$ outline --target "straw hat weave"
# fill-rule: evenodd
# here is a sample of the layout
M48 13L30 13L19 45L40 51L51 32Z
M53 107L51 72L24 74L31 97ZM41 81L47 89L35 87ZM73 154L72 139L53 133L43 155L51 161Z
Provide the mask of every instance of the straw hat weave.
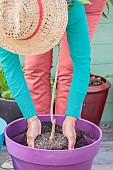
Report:
M58 43L66 29L68 15L67 4L66 0L1 0L0 3L0 46L10 51L18 54L29 55L41 54L46 52L50 50L52 48Z

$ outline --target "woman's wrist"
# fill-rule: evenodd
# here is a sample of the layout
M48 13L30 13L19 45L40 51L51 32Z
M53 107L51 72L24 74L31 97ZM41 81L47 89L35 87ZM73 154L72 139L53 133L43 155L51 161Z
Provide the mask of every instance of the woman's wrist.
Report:
M72 116L66 116L66 120L67 119L73 123L75 123L77 120L78 119Z
M28 127L30 123L39 118L35 115L27 119Z

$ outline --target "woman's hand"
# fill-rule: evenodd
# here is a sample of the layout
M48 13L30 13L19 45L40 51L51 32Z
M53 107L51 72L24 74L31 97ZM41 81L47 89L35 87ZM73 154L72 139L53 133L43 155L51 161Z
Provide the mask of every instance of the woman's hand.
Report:
M41 123L37 116L34 116L32 117L28 119L27 118L28 125L27 138L27 142L29 147L33 147L34 149L34 141L39 134L41 134Z
M73 117L69 116L66 116L66 117L63 123L63 128L62 126L63 130L63 135L67 137L69 145L68 143L68 149L71 150L69 149L74 149L74 146L76 142L76 138L75 125L77 119Z

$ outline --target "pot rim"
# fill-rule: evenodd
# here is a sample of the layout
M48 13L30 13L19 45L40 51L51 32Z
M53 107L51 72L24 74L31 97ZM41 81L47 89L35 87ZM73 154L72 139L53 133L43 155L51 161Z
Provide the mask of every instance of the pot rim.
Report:
M42 149L32 148L25 146L19 144L14 141L8 137L7 132L7 130L12 124L22 120L24 120L24 118L21 118L12 122L6 127L5 132L6 144L7 146L10 142L11 143L13 147L15 144L15 148L17 148L21 147L21 150L19 150L19 154L21 155L23 154L22 150L23 150L28 153L33 152L35 158L35 154L39 155L36 158L37 160L33 160L32 159L33 163L37 163L38 160L38 162L38 164L50 165L63 165L74 164L74 162L76 162L78 163L86 161L92 158L98 153L100 144L100 141L102 137L102 133L99 127L96 125L88 121L83 119L79 119L77 120L78 122L81 121L88 123L89 123L95 127L99 132L99 138L93 143L83 147L70 150L46 150ZM14 148L7 148L10 154L12 154L14 157L17 157L16 153L13 155L12 153L12 149ZM24 155L22 159L22 157L17 158L23 160L27 162L29 162ZM51 117L47 115L41 115L43 116L39 116L39 118L42 117ZM80 157L81 153L82 150L82 159L80 161L78 157ZM71 157L72 160L67 162L64 160L67 159L67 160ZM59 116L55 116L56 118L60 117L64 118L66 116L61 116L57 115ZM32 157L32 155L29 155L29 157ZM62 154L62 161L60 157L61 157ZM52 160L51 162L51 158L52 156ZM85 157L83 157L84 154ZM86 154L87 156L87 157L85 156ZM45 160L45 161L43 160L44 158ZM93 154L92 152L93 149ZM57 161L55 160L58 159ZM39 159L38 157L39 156Z
M16 101L14 99L12 100L13 99L9 100L11 99L6 99L0 96L0 100L2 101L13 102L15 103Z
M2 126L2 130L0 131L0 135L2 135L3 134L5 129L7 125L6 121L0 117L0 122Z
M79 120L85 122L87 122L91 124L97 128L98 129L100 133L100 137L95 141L91 144L89 145L94 145L96 142L101 140L102 136L102 132L99 127L95 124L87 120L81 118L76 121L78 121ZM20 146L20 145L20 144L19 144L8 137L7 134L7 129L14 123L18 122L22 120L24 120L24 118L19 118L19 119L12 121L14 122L9 123L5 129L5 134L7 138L9 138L9 140L15 143ZM28 147L26 148L31 149L38 150L51 151L49 152L54 151L59 151L64 152L68 150L47 150L43 149L33 148ZM76 148L76 150L80 150L82 148L86 148L90 146L88 145L83 147L77 148ZM38 118L42 117L45 116L43 117L47 117L50 115L39 115ZM60 115L56 115L53 117L64 117L66 116ZM27 146L22 145L21 146L24 147L25 147ZM72 151L75 150L75 149L70 150ZM68 151L70 151L69 149Z
M95 74L91 74L91 76L95 76L101 78L103 78L101 79L105 82L101 85L95 86L89 86L88 89L87 93L95 93L100 92L107 91L111 86L110 82L105 78L101 76Z

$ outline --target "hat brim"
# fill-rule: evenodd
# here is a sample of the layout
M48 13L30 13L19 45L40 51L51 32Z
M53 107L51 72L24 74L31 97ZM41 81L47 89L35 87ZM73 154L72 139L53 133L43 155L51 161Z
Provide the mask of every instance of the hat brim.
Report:
M43 17L41 25L38 31L32 38L25 40L19 40L10 38L3 33L4 32L0 30L0 46L14 53L25 55L36 55L44 53L48 51L54 47L59 42L62 37L62 36L66 29L68 17L68 13L66 0L41 0L43 9Z

